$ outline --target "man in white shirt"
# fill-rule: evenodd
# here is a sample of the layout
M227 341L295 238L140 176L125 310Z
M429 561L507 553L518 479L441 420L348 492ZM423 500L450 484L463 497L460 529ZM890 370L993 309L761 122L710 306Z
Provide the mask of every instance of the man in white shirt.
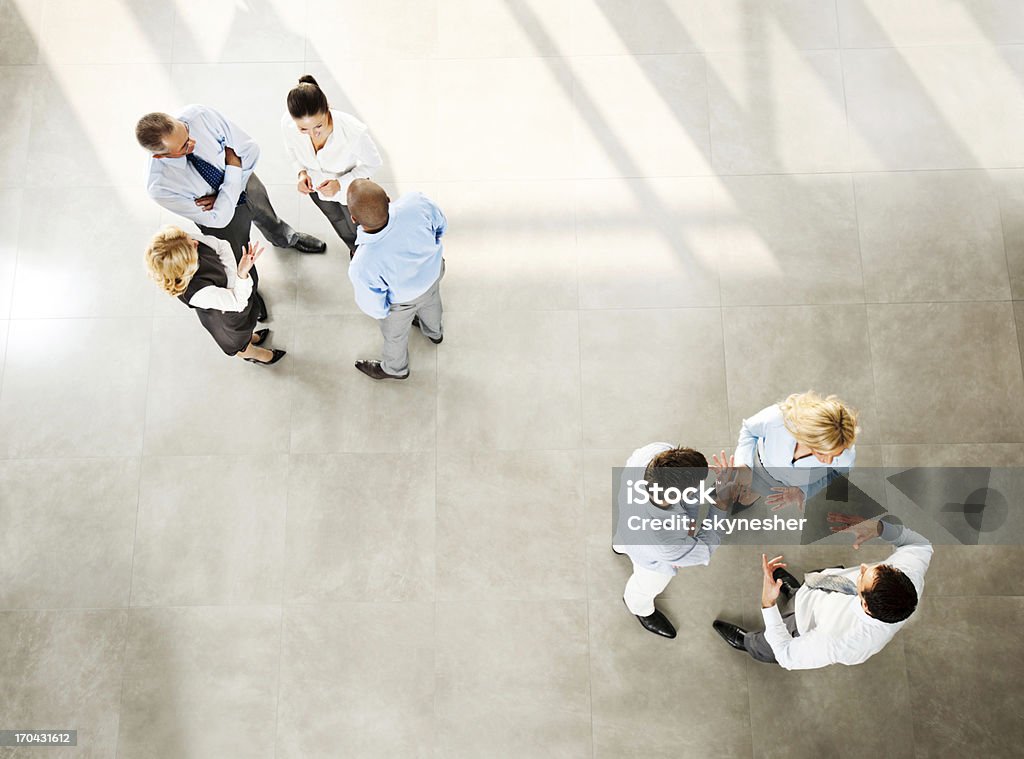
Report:
M655 598L664 590L680 568L707 564L722 540L714 530L696 527L700 503L664 497L674 487L681 495L689 488L699 490L708 473L708 463L705 455L696 450L658 442L635 450L626 463L618 498L618 514L613 551L620 555L627 555L633 563L633 572L626 584L623 599L628 610L635 615L643 628L657 635L669 638L676 638L676 630L666 616L655 607ZM718 474L723 483L713 505L724 513L733 496L726 477ZM716 473L726 465L724 451L721 462L715 459ZM650 528L640 526L654 523L662 526Z
M762 612L766 629L752 634L731 623L715 620L713 627L731 647L748 652L757 661L774 662L789 670L818 668L834 664L859 665L886 646L915 610L924 587L924 579L933 551L931 543L921 535L903 526L880 520L861 521L859 517L832 513L828 519L846 526L836 529L852 529L855 535L854 548L877 536L894 544L896 549L887 562L861 565L853 570L840 567L808 573L802 585L786 570L782 555L769 560L763 555ZM794 596L795 611L782 616L776 603L781 592Z
M147 191L154 200L163 207L194 222L205 234L230 242L238 259L249 241L251 224L255 224L273 246L298 249L302 253L323 253L326 249L325 243L314 237L296 231L278 217L271 204L265 187L253 171L259 156L259 147L250 136L214 109L199 105L188 105L176 116L151 112L140 119L136 127L136 136L140 145L150 152Z

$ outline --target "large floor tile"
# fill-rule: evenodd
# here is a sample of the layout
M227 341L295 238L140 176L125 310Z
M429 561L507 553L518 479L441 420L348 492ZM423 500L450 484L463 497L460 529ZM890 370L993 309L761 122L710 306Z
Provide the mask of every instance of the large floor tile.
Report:
M575 56L604 55L631 55L638 56L652 54L694 53L700 51L700 38L704 20L699 3L692 0L666 0L646 6L641 14L629 0L572 0L573 18L569 51Z
M42 74L37 68L25 66L0 66L0 102L5 103L6 115L0 128L0 143L5 147L0 153L0 187L22 187L25 183L29 141L33 110L32 106Z
M434 607L432 603L350 603L286 608L283 628L276 756L282 759L314 759L318 757L434 757Z
M115 757L128 612L119 610L80 611L0 612L0 638L6 642L0 649L0 679L4 684L2 702L6 729L77 729L77 747L64 749L52 747L42 751L48 757L83 759L108 759ZM7 756L31 756L41 752L29 749L8 752Z
M360 454L293 456L288 477L288 497L285 600L291 603L351 601L424 601L433 600L435 556L434 455L432 451L401 455Z
M157 63L170 61L175 13L175 4L152 0L95 0L87 4L71 0L46 0L40 42L41 59L52 64L98 64Z
M339 60L355 58L368 59L420 59L433 57L437 48L438 26L438 0L427 0L410 5L400 0L385 0L372 4L361 3L356 0L308 0L306 21L307 60L329 63Z
M730 757L751 755L751 738L747 713L749 708L744 657L721 642L711 625L716 616L733 614L738 607L736 600L722 596L713 601L672 599L659 601L659 606L674 622L680 635L674 640L659 638L644 630L619 600L591 601L589 611L591 684L593 704L595 757L645 756L650 757ZM692 698L683 697L682 692L691 692Z
M586 578L581 457L578 451L444 452L438 453L437 494L437 550L436 567L439 598L449 599L512 600L575 599L586 598ZM517 557L506 562L497 557Z
M132 576L132 606L169 606L262 603L281 602L288 461L285 455L245 455L241 456L195 456L147 457L143 463Z
M7 319L10 313L16 267L18 234L24 206L23 191L19 189L0 190L0 217L6 221L0 229L0 318Z
M48 203L24 202L18 245L18 261L13 290L11 312L12 318L59 318L85 316L149 316L157 289L146 273L143 256L146 242L158 225L159 209L142 191L135 195L104 192L73 193L61 200L59 212ZM31 200L38 193L30 192L25 195Z
M569 181L542 183L514 181L510 182L458 182L437 184L431 197L441 206L450 222L444 240L448 265L444 281L445 311L563 310L576 308L578 303L576 232L572 201L573 183Z
M439 99L436 110L436 143L434 149L438 155L437 179L444 180L515 179L554 179L572 177L572 75L568 64L561 58L442 60L431 65Z
M715 236L721 213L714 191L714 180L701 178L625 179L582 180L576 183L577 251L580 307L586 309L621 308L663 308L719 305L718 263L714 253Z
M834 48L836 44L836 24L834 6L812 0L763 0L754 4L741 0L667 0L646 5L641 14L630 0L575 0L574 33L571 49L574 55L606 55L628 53L633 55L744 50L764 50L782 46L804 49Z
M716 53L707 56L712 157L715 173L732 174L845 171L849 166L842 73L838 51L786 52L781 48L761 54Z
M787 671L776 665L757 662L743 654L746 660L750 692L750 724L755 740L754 756L758 758L780 757L856 759L867 756L885 756L894 759L913 759L916 734L909 729L917 708L908 688L902 637L898 637L865 663L850 667L835 665L812 672ZM870 725L891 725L894 729L835 729L841 724ZM751 629L762 628L761 615L754 604L748 615Z
M188 104L199 103L214 108L256 141L260 148L259 158L255 172L265 184L288 184L288 197L298 198L292 161L285 151L279 119L286 113L286 94L297 84L299 76L305 73L301 62L274 63L174 64L171 69L171 79L176 91L173 105L169 103L163 107L171 113ZM299 223L296 215L274 205L280 217L294 227Z
M438 351L438 446L450 449L575 449L580 443L580 366L578 317L575 312L498 312L452 312L445 317L445 341Z
M237 62L298 61L303 59L306 47L303 30L306 19L306 4L279 0L251 0L243 5L231 3L208 4L198 0L180 0L174 4L177 12L175 20L173 60L177 62ZM283 111L284 91L280 96Z
M366 124L382 158L383 166L374 173L376 181L397 180L418 182L437 179L438 167L450 160L450 156L435 151L437 129L434 114L445 92L436 80L433 68L422 61L394 59L372 60L347 60L343 49L333 44L321 63L307 63L304 70L314 76L327 96L331 106L351 114ZM381 97L382 92L388 93L388 97ZM417 189L412 185L403 189Z
M623 56L601 56L575 59L572 65L575 109L573 131L576 176L587 177L625 176L633 177L706 175L710 173L710 156L705 63L699 55L646 55L641 57Z
M289 355L272 367L256 366L236 356L227 356L194 316L187 313L179 318L153 318L153 341L146 414L145 453L152 455L246 454L289 451L291 377L294 371L294 331L289 323L271 322L270 346L289 349Z
M1019 349L1022 361L1022 371L1024 371L1024 302L1016 300L1013 304Z
M181 757L218 759L229 756L245 756L257 759L274 757L281 622L281 607L197 607L193 608L134 609L130 615L118 743L118 756L146 759Z
M847 174L830 175L723 177L715 190L720 196L723 216L716 247L719 252L719 278L723 305L782 305L862 302L864 297L858 241L857 214L852 181Z
M982 172L902 172L856 175L855 182L866 295L869 302L986 300L1004 300L1010 297L998 199L990 179Z
M1024 148L1012 137L1024 128L1024 102L1020 97L1020 78L1024 73L1024 50L1014 47L997 51L986 45L974 45L843 51L842 55L849 120L852 167L855 171L1019 166L1024 160Z
M508 3L504 0L440 0L437 4L437 54L439 58L504 58L567 55L574 24L573 14L574 0L528 0Z
M0 455L11 457L90 456L133 456L141 453L149 362L151 319L127 319L18 320L10 323L2 392L0 396Z
M926 597L957 596L975 597L996 596L1024 596L1024 581L1017 570L1024 558L1024 546L988 545L973 545L961 546L939 545L936 549L926 577Z
M34 64L38 62L38 40L41 33L43 14L46 0L0 0L0 65L25 64Z
M436 352L448 349L448 339L438 348L418 334L410 334L410 377L403 381L375 381L353 368L357 359L378 359L382 342L377 322L363 315L356 316L306 317L297 319L289 357L293 361L291 450L296 453L424 451L434 448L436 439L437 373Z
M896 3L879 0L838 0L839 25L843 46L854 48L972 43L977 44L1008 44L1024 42L1024 19L1015 0L961 0L937 3L926 0L912 0Z
M138 459L83 459L41 459L0 462L0 522L6 526L0 541L0 608L116 608L128 604L132 567L132 544L135 532L139 482Z
M920 304L867 306L877 397L878 422L883 443L941 443L984 442L1001 443L1024 442L1024 382L1010 303L974 303L970 304Z
M634 444L638 447L654 440L692 445L729 439L721 315L717 309L648 310L632 311L598 311L581 313L582 384L585 444L589 449Z
M435 702L437 755L459 759L538 756L565 757L592 757L587 632L587 605L584 601L512 602L439 602L435 624L436 654L436 679Z
M93 191L100 197L116 192L123 198L145 197L147 153L135 142L134 125L141 116L151 111L166 111L174 106L169 64L53 65L38 71L32 99L31 133L26 150L32 157L32 171L25 176L24 183L47 195L54 177L59 177L62 189L118 186L115 190ZM108 230L107 235L117 235L117 230ZM67 139L72 130L76 139ZM109 97L112 91L117 91L117 97ZM27 102L22 97L15 102Z
M1024 171L1019 170L996 171L990 174L996 187L1003 233L1003 245L1005 252L1012 297L1016 300L1024 300Z
M792 306L767 309L745 308L724 308L725 354L733 437L738 433L743 419L795 393L812 389L825 395L836 395L859 412L858 421L861 431L858 440L866 443L879 442L871 348L868 338L866 313L863 305L837 305L833 306Z
M764 0L754 3L743 0L697 0L704 13L703 49L709 51L744 50L748 51L793 48L801 50L833 49L837 44L836 14L833 5L812 0Z
M1024 599L984 596L972 598L925 598L903 633L913 711L913 732L918 756L932 756L970 754L978 756L1009 757L1016 755L1024 739L1024 723L1018 718L1024 708L1024 688L1019 674L1024 668L1024 655L1013 632L1024 626Z

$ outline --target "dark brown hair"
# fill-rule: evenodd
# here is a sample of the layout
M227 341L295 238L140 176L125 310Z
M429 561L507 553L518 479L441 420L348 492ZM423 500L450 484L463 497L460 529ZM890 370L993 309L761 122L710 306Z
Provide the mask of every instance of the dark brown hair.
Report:
M908 576L897 568L882 563L875 568L874 583L871 589L862 591L862 596L867 605L867 610L873 618L889 623L896 623L907 619L915 611L918 601L918 597L916 589Z
M708 462L703 453L691 448L675 448L656 455L646 467L644 478L649 486L656 483L661 489L676 488L682 491L690 487L697 487L708 475ZM667 508L672 504L655 504L663 508Z
M329 109L328 100L313 76L306 74L299 78L299 84L289 91L287 98L287 106L289 114L295 119L308 117L326 113Z

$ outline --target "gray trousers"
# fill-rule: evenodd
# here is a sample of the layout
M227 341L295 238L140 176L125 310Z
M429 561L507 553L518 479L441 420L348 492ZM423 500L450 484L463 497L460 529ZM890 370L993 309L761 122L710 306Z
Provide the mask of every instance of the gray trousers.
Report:
M356 227L352 220L348 207L342 203L319 197L318 193L314 192L309 195L312 201L321 211L329 221L341 240L345 243L351 254L356 250Z
M251 225L254 224L271 244L277 247L290 247L297 239L298 233L286 223L279 218L270 201L266 188L259 178L253 172L245 186L246 202L236 208L235 214L229 224L222 228L215 228L198 225L201 231L212 236L229 242L232 246L236 260L240 260L241 254L249 243L251 234Z
M403 376L409 372L408 353L408 339L414 317L419 316L421 332L430 339L442 338L442 304L439 291L440 282L444 275L445 269L443 260L441 271L437 279L426 292L411 302L400 304L392 304L388 316L378 321L384 340L383 353L381 361L382 369L389 374Z
M755 633L747 632L744 639L744 645L747 651L755 660L768 663L777 663L773 652L764 635L764 630ZM795 612L787 612L781 616L790 634L795 637L799 636L796 624Z

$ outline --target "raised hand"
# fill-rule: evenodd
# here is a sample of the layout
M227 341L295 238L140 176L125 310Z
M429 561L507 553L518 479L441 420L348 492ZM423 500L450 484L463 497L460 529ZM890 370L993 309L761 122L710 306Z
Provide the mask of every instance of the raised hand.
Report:
M776 580L773 576L774 570L779 567L784 567L788 566L782 561L784 556L780 555L768 561L766 554L762 554L763 581L762 596L762 607L767 608L776 604L779 595L781 591L782 583L782 579Z
M261 244L250 242L241 257L238 267L238 277L244 279L248 277L248 273L253 267L256 261L261 255L264 249Z
M798 487L773 487L772 490L775 494L767 497L765 503L773 506L772 511L774 512L791 505L797 505L801 513L803 510L805 498L803 491Z

